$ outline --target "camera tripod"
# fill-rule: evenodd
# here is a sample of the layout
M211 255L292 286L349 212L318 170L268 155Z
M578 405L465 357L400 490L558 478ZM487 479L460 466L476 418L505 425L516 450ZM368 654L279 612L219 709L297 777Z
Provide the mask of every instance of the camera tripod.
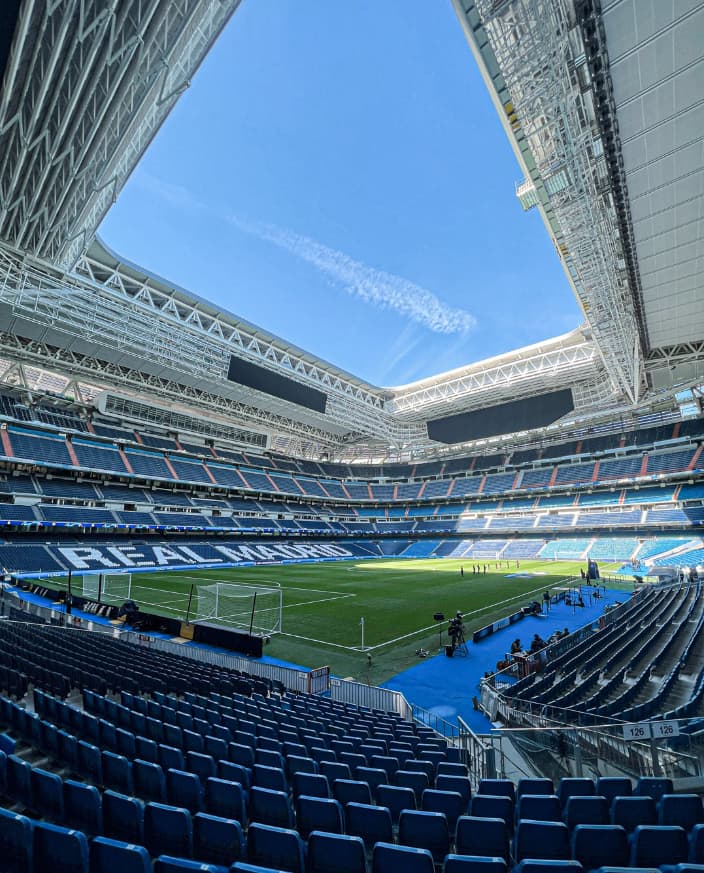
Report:
M469 654L463 629L459 629L458 633L452 637L453 655L465 657Z

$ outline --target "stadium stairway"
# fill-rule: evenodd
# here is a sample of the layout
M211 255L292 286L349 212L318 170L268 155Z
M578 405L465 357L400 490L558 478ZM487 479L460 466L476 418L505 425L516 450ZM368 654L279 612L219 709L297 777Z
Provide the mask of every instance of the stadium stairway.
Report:
M589 598L585 599L585 607L576 609L561 602L552 605L549 613L536 616L528 616L521 621L498 631L475 644L471 640L471 633L468 626L468 656L448 658L443 651L436 656L423 660L384 683L383 687L401 692L411 702L427 709L437 716L454 723L459 715L475 733L488 733L493 726L484 713L474 710L472 696L479 696L479 683L487 670L494 670L497 662L503 660L513 640L518 636L527 648L536 632L545 640L555 631L567 628L572 632L598 619L605 607L625 601L629 595L622 590L606 590L602 598L589 604ZM442 689L444 703L438 704L438 689ZM526 592L526 601L537 597Z

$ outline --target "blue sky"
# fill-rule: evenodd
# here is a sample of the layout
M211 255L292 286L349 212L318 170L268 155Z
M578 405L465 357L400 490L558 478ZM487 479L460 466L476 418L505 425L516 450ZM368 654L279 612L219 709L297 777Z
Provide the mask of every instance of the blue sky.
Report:
M102 225L100 235L119 254L360 377L382 386L406 383L566 332L581 323L580 313L538 212L524 213L513 193L518 167L449 0L359 0L351 4L313 0L244 0L147 152Z

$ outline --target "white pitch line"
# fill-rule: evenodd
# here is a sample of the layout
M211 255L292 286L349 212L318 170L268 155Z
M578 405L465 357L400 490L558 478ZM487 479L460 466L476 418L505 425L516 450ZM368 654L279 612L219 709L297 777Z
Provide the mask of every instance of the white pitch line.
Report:
M348 598L352 598L358 596L354 593L348 593L346 594L340 594L332 597L317 599L319 600L312 600L304 602L284 605L282 609L287 609L308 606L315 604L334 601Z

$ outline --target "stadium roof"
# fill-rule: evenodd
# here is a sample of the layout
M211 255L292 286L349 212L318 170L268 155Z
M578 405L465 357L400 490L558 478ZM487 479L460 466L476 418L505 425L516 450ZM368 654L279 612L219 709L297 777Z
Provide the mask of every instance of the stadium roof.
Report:
M452 0L525 176L516 191L525 208L539 208L585 317L584 325L570 334L406 386L381 390L121 258L94 238L98 224L238 2L127 0L120 4L21 0L2 9L13 37L8 50L0 43L0 357L62 376L68 385L81 380L104 389L103 410L137 416L151 404L163 406L162 424L176 427L168 407L232 424L268 438L267 446L298 452L377 456L446 451L427 431L428 422L534 396L539 405L549 392L570 391L572 409L549 427L576 427L611 419L633 420L654 410L676 415L675 391L704 380L703 194L704 166L699 95L704 85L704 1L656 5L647 17L639 0L555 0ZM259 367L255 387L227 379L232 359ZM296 402L296 385L315 390L326 399L321 408ZM278 376L277 392L266 387Z

